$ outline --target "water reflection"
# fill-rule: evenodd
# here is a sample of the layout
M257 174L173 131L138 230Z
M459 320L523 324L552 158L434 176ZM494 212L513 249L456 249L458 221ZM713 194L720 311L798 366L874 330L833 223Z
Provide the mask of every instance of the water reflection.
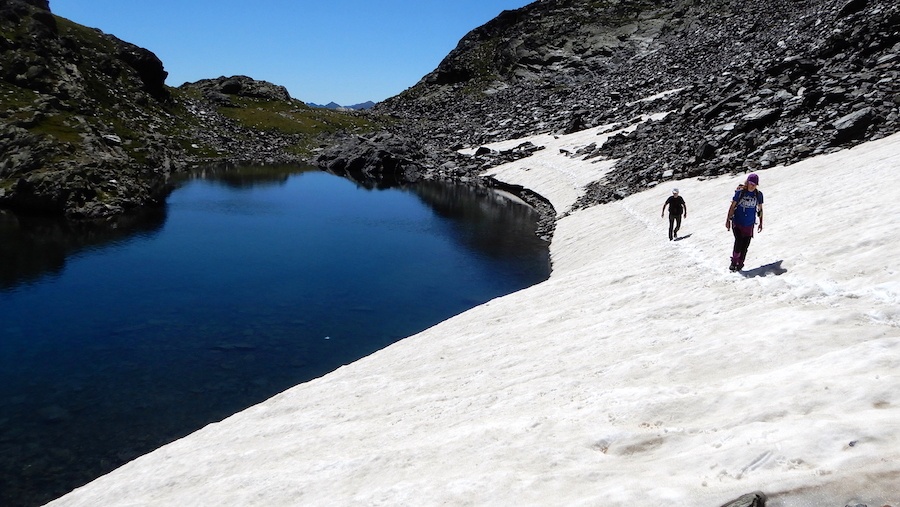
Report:
M521 252L523 241L530 243L536 248L546 247L546 243L535 235L535 225L540 216L535 210L513 196L487 188L456 184L451 184L425 181L416 184L409 188L427 205L441 216L448 219L450 224L460 232L455 237L465 242L468 247L490 256L500 258L516 258ZM528 240L529 236L533 236L533 241Z
M72 221L61 218L19 215L0 209L0 291L37 281L46 276L57 276L64 270L67 258L84 251L124 241L133 236L149 236L159 231L165 223L167 214L166 207L145 209L103 221ZM521 246L522 238L533 234L537 213L529 207L490 189L459 184L425 181L402 188L419 196L421 201L456 227L455 236L469 247L493 257L515 257ZM310 166L282 165L224 165L200 168L179 177L175 182L176 186L182 186L192 181L203 180L237 190L283 186L291 177L320 170ZM350 180L368 190L386 190L392 188Z
M199 179L220 183L230 188L237 189L247 189L255 187L276 186L284 185L291 176L301 174L305 172L319 172L317 168L310 166L303 166L279 164L269 165L235 165L230 164L202 167L179 177L176 184Z
M76 222L60 218L20 215L0 210L0 291L8 290L22 284L35 282L46 276L59 275L65 267L66 259L81 252L124 240L135 235L152 235L160 230L166 220L166 209L161 207L146 209L134 214L119 216L109 220L94 222L90 221Z
M67 258L88 250L95 249L125 241L132 237L149 236L161 230L166 221L167 211L166 206L150 207L104 220L90 221L72 221L64 218L15 214L9 211L0 210L0 291L13 289L22 284L32 283L48 276L58 276L65 268ZM319 170L313 167L290 165L222 165L204 167L177 177L175 183L177 187L198 179L213 182L235 190L284 185L291 176Z
M163 444L263 400L291 386L316 378L476 305L545 280L549 274L548 245L535 236L535 212L489 190L427 183L387 191L373 190L320 171L293 167L211 168L182 180L164 208L142 217L123 217L105 227L2 215L0 239L4 283L10 288L0 293L0 506L36 505L53 499Z

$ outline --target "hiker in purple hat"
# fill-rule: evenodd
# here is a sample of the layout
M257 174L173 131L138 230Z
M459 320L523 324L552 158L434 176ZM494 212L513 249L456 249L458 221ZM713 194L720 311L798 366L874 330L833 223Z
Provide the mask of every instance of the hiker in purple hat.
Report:
M758 215L758 232L763 231L763 194L758 188L759 178L757 174L751 172L744 183L744 188L736 190L731 203L726 220L726 229L732 231L735 239L730 267L730 271L738 271L743 268L750 242L754 234L754 228Z

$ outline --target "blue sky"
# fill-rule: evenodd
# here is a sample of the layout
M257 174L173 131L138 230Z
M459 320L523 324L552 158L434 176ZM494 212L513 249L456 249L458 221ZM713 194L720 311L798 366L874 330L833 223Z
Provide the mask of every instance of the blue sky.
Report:
M96 28L154 52L162 61L169 74L167 84L174 86L201 79L240 74L286 86L292 96L303 101L323 104L332 101L344 105L383 100L411 87L422 77L433 70L465 34L495 17L503 10L520 8L532 0L261 0L252 2L245 0L50 0L53 13L83 25Z

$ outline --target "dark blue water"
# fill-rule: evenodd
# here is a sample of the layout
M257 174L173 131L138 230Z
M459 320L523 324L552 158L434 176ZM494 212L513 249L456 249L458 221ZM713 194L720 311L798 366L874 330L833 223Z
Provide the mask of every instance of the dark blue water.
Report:
M528 208L489 193L459 186L421 185L402 190L374 191L322 172L280 168L247 168L187 181L169 197L167 207L100 227L0 215L0 506L37 505L61 495L146 452L261 401L289 387L320 376L471 307L546 279L549 273L548 246L533 235L537 216Z

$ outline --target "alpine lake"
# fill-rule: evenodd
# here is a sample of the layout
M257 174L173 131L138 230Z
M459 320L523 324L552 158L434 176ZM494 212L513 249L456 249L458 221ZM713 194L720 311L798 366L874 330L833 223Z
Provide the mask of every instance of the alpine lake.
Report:
M491 191L467 186L423 183L403 188L376 189L314 169L292 166L251 166L198 172L182 180L163 206L98 225L0 213L0 506L39 506L167 443L260 402L295 385L314 379L473 307L549 278L549 244L534 235L538 214L525 204Z

